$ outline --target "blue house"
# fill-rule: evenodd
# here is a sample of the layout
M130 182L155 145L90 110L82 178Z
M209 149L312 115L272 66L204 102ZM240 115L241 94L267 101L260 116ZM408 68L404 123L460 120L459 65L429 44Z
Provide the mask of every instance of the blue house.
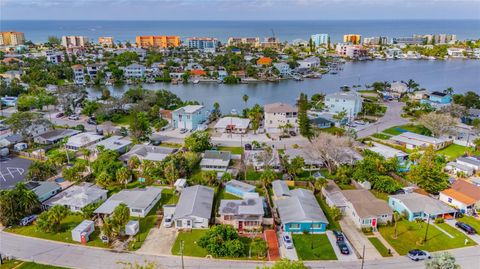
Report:
M457 210L449 206L438 200L425 195L420 194L416 193L407 193L403 194L393 195L389 196L388 204L393 210L406 215L409 221L412 221L416 219L429 219L433 220L437 218L441 218L454 217L457 211Z
M282 228L285 232L296 233L301 233L305 232L312 233L325 233L328 223L328 221L324 213L320 207L312 191L306 189L299 188L290 191L280 199L275 200L275 204L282 224Z
M208 117L208 110L204 106L200 105L188 105L177 109L172 112L172 119L173 127L176 128L191 130L197 130L203 124L207 121Z
M336 124L328 119L322 117L318 117L316 118L310 119L310 123L314 126L318 128L323 129L329 128L335 125Z
M254 193L256 188L255 186L236 180L231 180L225 184L225 190L226 192L242 198L244 198L245 194L248 193Z
M428 99L422 99L420 102L423 104L429 104L433 106L437 105L447 105L452 103L452 96L448 94L440 92L435 91L429 94L428 95Z

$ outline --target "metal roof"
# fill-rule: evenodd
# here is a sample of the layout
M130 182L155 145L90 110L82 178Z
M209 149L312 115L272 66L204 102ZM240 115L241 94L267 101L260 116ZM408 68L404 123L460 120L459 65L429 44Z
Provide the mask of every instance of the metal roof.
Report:
M282 223L299 222L316 222L329 223L324 213L320 207L312 191L300 188L290 191L291 197L275 201L278 212Z
M276 180L272 182L272 186L273 194L277 197L291 196L291 194L288 186L285 181L281 180Z
M414 192L412 193L407 193L403 194L391 195L390 197L402 202L412 213L419 212L423 212L430 215L436 215L446 213L451 213L457 210L453 208L438 200L425 195L419 194Z
M200 185L195 185L184 189L181 194L175 210L174 217L175 220L184 218L195 217L210 219L213 204L214 192L213 188L208 187Z
M150 206L161 194L163 188L149 186L145 188L134 189L128 190L123 190L113 195L104 203L94 211L94 213L103 214L111 214L118 205L122 203L126 204L130 208L135 208L144 210Z

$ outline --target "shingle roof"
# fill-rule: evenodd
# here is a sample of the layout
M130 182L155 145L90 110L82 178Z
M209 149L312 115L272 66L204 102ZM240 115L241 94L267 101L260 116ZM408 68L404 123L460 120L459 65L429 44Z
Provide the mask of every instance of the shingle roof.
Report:
M291 194L288 186L285 181L281 180L276 180L272 182L272 186L273 194L277 197L287 196L291 196Z
M456 210L450 207L444 203L436 199L431 198L431 197L413 192L414 193L409 193L393 195L389 197L394 198L400 201L412 212L423 212L430 215L436 215L446 213L455 212Z
M298 108L292 106L288 104L282 103L274 103L270 104L266 104L264 107L264 111L267 113L281 113L294 112L298 112Z
M163 188L149 186L143 189L139 189L123 190L113 195L104 203L94 211L94 213L107 214L111 214L116 207L121 203L125 204L130 208L136 208L145 209L150 206L153 201L161 194Z
M288 198L275 201L276 206L282 223L299 222L318 222L329 223L324 213L321 209L313 193L309 190L298 188L300 189L295 189L290 192L292 196Z
M209 187L198 185L185 188L182 192L178 203L177 203L174 215L175 220L184 218L188 218L193 216L208 219L210 219L211 215L214 194L214 190Z
M368 217L382 215L387 214L391 214L394 212L390 208L385 201L380 200L375 197L370 191L362 189L355 190L346 190L342 191L343 194L347 201L349 201L353 206L358 215L363 218Z
M456 180L451 186L451 188L456 190L478 201L480 201L480 187L470 183L463 180Z

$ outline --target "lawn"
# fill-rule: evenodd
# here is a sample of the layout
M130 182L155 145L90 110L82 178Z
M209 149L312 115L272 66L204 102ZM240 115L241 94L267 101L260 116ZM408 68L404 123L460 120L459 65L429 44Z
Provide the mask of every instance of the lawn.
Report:
M457 221L463 222L468 224L473 227L476 231L480 233L480 220L477 219L473 217L469 216L464 216L461 218L457 219Z
M383 140L387 140L391 138L391 137L392 136L381 133L376 133L372 135L372 137L377 138Z
M383 257L390 257L393 255L387 251L389 250L384 246L384 245L378 238L374 237L368 237L368 239L374 246L377 250L382 256Z
M61 223L61 232L55 233L47 233L37 229L36 225L22 226L18 226L10 228L5 229L5 231L26 236L33 237L76 244L80 244L81 243L71 240L71 230L81 223L85 219L79 214L74 214L72 213L65 218ZM90 241L86 244L89 246L102 247L109 247L101 241L99 237L100 232L97 227L95 231L90 237Z
M427 225L426 223L421 223L411 222L404 220L397 223L397 239L393 239L394 233L394 226L383 226L378 228L383 237L399 254L404 255L410 250L413 249L418 248L429 251L438 251L450 249L476 245L475 243L470 240L467 245L464 244L467 237L459 231L453 231L450 233L452 227L446 227L445 230L455 237L451 238L441 231L432 225L430 225L428 231L427 242L422 244L417 244L424 238Z
M388 201L389 195L390 194L386 193L376 190L372 189L369 191L377 198L381 200L383 200Z
M206 250L196 245L196 242L209 230L205 229L195 229L189 232L179 232L176 240L172 248L172 255L180 255L180 247L181 241L184 241L184 255L187 256L200 257L204 257L208 254Z
M49 265L40 264L32 262L25 262L17 260L9 260L0 266L0 269L14 269L12 268L21 269L67 269L64 267L60 267Z
M299 260L338 260L332 246L329 241L327 235L323 234L293 234L292 238L296 249ZM313 249L312 246L312 239L313 241Z
M426 128L420 125L408 124L406 125L395 126L384 130L383 129L383 133L385 133L393 135L398 135L405 132L411 132L419 134L427 135L431 135L431 131Z
M181 144L171 143L163 143L163 141L160 145L161 147L176 148L181 148L182 146Z
M438 151L437 150L437 154L443 155L447 157L449 160L453 160L465 154L467 147L455 144L451 144L445 148Z
M329 223L327 227L327 229L332 230L341 230L341 227L338 221L333 220L332 216L331 215L331 210L330 208L324 199L322 199L319 195L317 196L316 197L318 202L323 212L324 212Z
M345 133L345 129L343 129L338 127L332 126L334 127L324 128L316 128L315 130L319 132L324 132L336 135L343 135Z
M217 150L222 151L228 151L232 153L230 154L236 154L238 155L243 154L244 151L242 147L231 147L221 146L217 148L219 149Z

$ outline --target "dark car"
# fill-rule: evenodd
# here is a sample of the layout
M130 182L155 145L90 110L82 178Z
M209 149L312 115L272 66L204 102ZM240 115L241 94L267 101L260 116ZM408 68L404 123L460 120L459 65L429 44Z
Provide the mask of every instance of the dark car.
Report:
M289 131L290 136L296 136L297 135L295 131Z
M421 260L430 259L431 257L430 253L427 253L429 252L418 249L412 249L414 250L410 250L407 255L411 260L417 261Z
M252 150L252 145L250 144L245 144L244 147L245 150Z
M333 232L335 236L337 241L344 241L345 238L344 237L343 233L341 231L335 230Z
M64 116L65 114L63 112L59 112L61 113L56 114L56 118L60 118Z
M345 255L349 255L350 253L349 249L347 245L344 241L337 241L337 245L341 253Z
M468 234L476 234L476 230L471 226L465 223L461 222L456 222L455 226L456 226L467 233Z
M97 125L97 124L96 120L95 120L91 118L90 117L87 121L87 123L93 125Z

